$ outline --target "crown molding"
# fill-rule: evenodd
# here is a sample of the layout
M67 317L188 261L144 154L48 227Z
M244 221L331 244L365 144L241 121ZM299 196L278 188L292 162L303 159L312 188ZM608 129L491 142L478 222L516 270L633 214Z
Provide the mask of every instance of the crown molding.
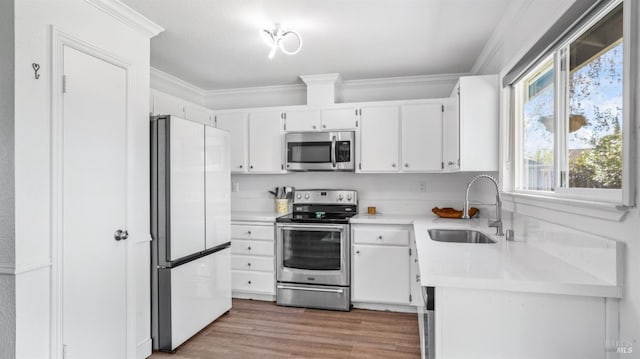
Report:
M153 89L168 93L201 104L206 95L207 91L177 77L150 66L150 87Z
M521 17L526 15L528 9L534 0L526 0L524 1L514 1L510 2L505 12L489 38L477 59L471 69L471 74L479 74L483 73L495 58L498 53L505 43L505 37L509 36L512 33L508 30L513 27Z
M306 85L302 84L291 84L289 85L281 85L265 86L251 87L239 88L223 89L211 90L205 91L205 96L222 96L227 95L250 94L255 94L277 92L291 92L306 91Z
M138 31L149 38L153 37L165 30L161 26L150 20L138 12L118 0L84 0L89 4Z
M355 80L347 80L342 82L342 88L354 88L390 86L411 85L418 85L428 83L448 82L457 81L460 77L469 75L469 73L458 73L454 74L423 75L412 76L392 77Z

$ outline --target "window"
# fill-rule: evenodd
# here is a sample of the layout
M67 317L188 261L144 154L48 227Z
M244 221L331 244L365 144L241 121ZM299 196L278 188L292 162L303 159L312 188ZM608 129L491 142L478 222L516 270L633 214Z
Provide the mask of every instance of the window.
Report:
M516 169L516 189L526 191L542 191L554 194L620 202L622 184L623 104L623 8L620 4L593 19L586 27L564 40L557 49L514 84L515 93L516 143L515 147Z

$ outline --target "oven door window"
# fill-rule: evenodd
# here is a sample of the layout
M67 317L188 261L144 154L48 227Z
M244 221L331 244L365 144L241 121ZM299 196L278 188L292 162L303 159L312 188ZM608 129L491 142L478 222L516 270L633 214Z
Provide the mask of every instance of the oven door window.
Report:
M283 230L283 266L286 268L292 268L306 270L341 270L341 231L318 231L299 229L295 230Z
M287 159L289 163L331 163L331 147L332 143L327 141L321 142L291 142L287 143Z

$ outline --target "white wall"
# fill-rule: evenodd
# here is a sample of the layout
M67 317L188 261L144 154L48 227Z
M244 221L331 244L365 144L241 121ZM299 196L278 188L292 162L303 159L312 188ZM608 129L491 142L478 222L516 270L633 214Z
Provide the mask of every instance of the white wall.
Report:
M16 257L17 337L16 352L18 357L33 358L49 357L50 346L50 327L51 215L51 103L51 25L73 36L119 57L133 66L132 86L133 100L131 104L134 125L129 134L132 144L129 149L133 156L128 170L135 172L135 179L128 184L131 197L127 220L130 236L128 245L135 258L136 282L129 288L134 290L138 305L129 329L136 333L136 340L128 346L130 356L135 355L137 343L150 348L150 339L149 226L148 140L149 84L149 38L82 0L53 1L47 0L22 0L15 3L15 67L15 189ZM40 80L34 79L31 62L41 64Z
M640 209L634 208L620 221L613 221L588 217L569 212L547 209L533 209L529 206L525 215L524 209L516 209L514 214L516 223L527 223L528 228L535 227L536 231L552 233L560 241L567 236L589 236L594 235L625 243L624 268L624 296L620 302L620 334L618 339L633 342L633 353L621 355L621 358L640 358L640 239L638 235L640 227ZM496 41L497 45L486 63L477 67L484 73L506 73L519 59L573 2L572 0L550 1L523 1L523 12L509 21L508 31L504 31ZM506 125L509 119L505 104L503 104L502 119L502 141L501 148L506 148ZM516 237L537 240L520 229L521 233L516 232ZM503 170L501 174L507 181L510 177L509 169L503 164ZM640 168L640 152L635 154L636 168ZM633 19L640 20L640 14L634 14ZM640 95L640 87L634 90ZM640 189L640 181L637 181L637 188ZM640 136L635 141L640 144Z
M311 189L315 188L330 189L354 189L358 191L360 213L366 212L368 206L376 206L379 213L394 214L430 214L433 207L452 207L462 210L467 183L478 173L422 174L367 174L345 173L291 173L284 175L232 175L232 183L239 185L240 192L232 192L232 211L274 211L274 201L268 192L278 186L292 186L298 189ZM495 193L489 181L478 181L473 188L469 198L487 203L494 203ZM481 217L494 216L494 206L481 211ZM426 183L426 192L420 192L420 183Z
M15 352L15 280L13 274L15 259L15 209L14 202L15 198L14 183L14 54L14 1L10 0L0 1L0 358L11 358Z

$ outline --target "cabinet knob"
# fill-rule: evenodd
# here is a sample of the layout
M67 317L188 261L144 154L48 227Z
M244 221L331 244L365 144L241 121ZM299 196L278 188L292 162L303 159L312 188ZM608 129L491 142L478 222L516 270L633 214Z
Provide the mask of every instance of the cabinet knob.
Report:
M243 165L241 165L237 166L241 169L243 168Z
M312 129L316 129L316 126L314 125L313 124Z
M360 251L358 250L357 249L356 254L360 254Z
M251 246L249 246L246 248L250 251L251 250Z
M395 168L396 166L395 162L394 164L393 162L392 167Z
M380 240L384 239L383 238L383 236L381 235L377 238Z
M404 166L406 167L404 168L406 168L410 167L409 166L408 162L407 164L406 162Z
M246 264L248 265L246 266L251 267L251 263L250 262Z
M247 285L251 285L252 283L253 282L249 280L247 283L249 284Z
M246 232L248 233L246 234L251 235L252 232L250 230Z
M326 125L322 125L323 128L326 128Z
M255 167L252 165L250 165L250 169L253 169Z

